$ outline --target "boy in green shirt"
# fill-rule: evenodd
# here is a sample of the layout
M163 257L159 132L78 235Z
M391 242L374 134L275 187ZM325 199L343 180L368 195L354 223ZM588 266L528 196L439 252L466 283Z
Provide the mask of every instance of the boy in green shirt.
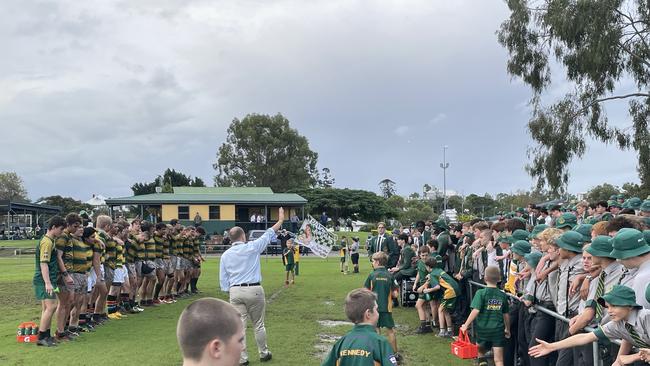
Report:
M461 328L462 332L467 332L470 324L476 320L475 328L477 335L477 341L479 348L478 366L487 366L487 361L485 358L485 353L492 349L494 357L494 362L496 366L503 366L504 362L504 354L505 338L510 338L509 311L508 300L504 292L497 288L497 284L501 279L500 269L495 266L488 266L485 271L485 280L487 287L477 291L472 301L471 306L472 310L469 316Z
M422 293L434 293L439 290L442 298L438 310L438 317L440 325L440 330L438 337L452 338L453 334L453 329L451 315L455 308L457 297L460 293L458 283L448 274L442 269L438 267L439 261L434 257L431 256L424 261L428 272L428 279Z
M293 239L288 239L286 243L286 247L283 251L283 263L285 266L286 273L285 286L287 286L291 283L292 284L296 283L295 282L294 265L295 265L294 256L293 243ZM291 275L291 280L288 279Z
M51 347L57 344L51 336L50 331L52 317L57 307L57 303L55 295L60 290L55 286L58 273L57 260L55 245L56 238L62 234L63 230L66 225L64 219L58 216L55 216L50 219L47 232L36 247L35 254L35 271L33 279L33 283L36 299L41 301L42 308L37 345Z
M331 351L320 366L397 366L397 357L393 352L390 345L385 338L376 333L375 328L379 318L377 295L366 288L352 290L346 297L345 304L345 311L348 319L355 324L354 328L335 343ZM372 255L384 254L387 262L387 256L381 251Z
M416 331L417 334L429 333L434 332L432 328L437 321L437 310L434 306L434 301L431 294L423 292L424 287L428 273L425 263L426 259L429 257L430 251L428 246L424 245L419 248L419 259L416 264L416 276L413 287L413 291L418 293L418 299L415 305L420 321L420 326ZM433 317L434 318L430 324L427 320L427 312L425 309L426 302L430 304Z
M384 252L379 251L372 255L372 263L374 271L370 273L365 282L364 287L374 292L377 296L377 300L379 316L377 323L377 328L387 328L387 338L397 356L397 344L394 329L394 321L392 317L392 299L398 297L394 294L398 289L393 278L386 268L388 261L388 255Z

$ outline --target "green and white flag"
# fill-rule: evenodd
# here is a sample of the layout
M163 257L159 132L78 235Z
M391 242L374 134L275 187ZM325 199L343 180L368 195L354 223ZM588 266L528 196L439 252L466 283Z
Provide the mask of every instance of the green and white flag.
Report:
M333 246L337 243L338 238L336 234L329 232L327 229L311 216L307 216L303 222L295 242L308 248L315 254L325 259L331 251Z

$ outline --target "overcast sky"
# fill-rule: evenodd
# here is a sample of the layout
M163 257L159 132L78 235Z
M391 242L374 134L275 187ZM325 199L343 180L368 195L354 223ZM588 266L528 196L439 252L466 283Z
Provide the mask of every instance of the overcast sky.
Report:
M424 183L442 187L442 145L448 145L447 187L461 193L507 192L530 188L533 182L525 172L526 149L532 142L527 132L529 88L506 73L507 52L497 43L495 32L509 13L503 1L207 1L170 0L130 1L58 1L3 0L0 7L0 124L3 136L0 171L15 171L23 178L31 199L58 194L86 200L95 192L109 197L130 196L132 183L150 181L169 167L212 183L217 148L225 139L228 123L249 113L284 114L319 154L319 168L330 167L337 186L378 191L378 182L386 177L396 181L398 193L420 192ZM598 144L591 145L584 159L573 164L569 191L578 193L604 181L616 184L637 180L635 155ZM552 87L547 98L562 94L565 84Z

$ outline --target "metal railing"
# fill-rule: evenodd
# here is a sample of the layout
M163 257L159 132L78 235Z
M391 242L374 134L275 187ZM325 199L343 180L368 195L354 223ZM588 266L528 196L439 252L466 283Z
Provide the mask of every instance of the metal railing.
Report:
M536 304L534 306L536 310L544 313L566 323L570 323L570 319L567 318L559 314L540 305ZM594 365L598 365L603 366L603 362L600 358L599 346L598 341L592 342L593 361ZM483 288L487 287L486 285L470 280L468 281L470 288L470 294L474 293L472 292L472 286L477 286ZM503 291L508 297L520 302L522 302L520 298L510 293ZM595 329L587 326L583 329L587 332L593 332ZM616 344L620 346L621 342L618 340L610 340L611 342ZM514 361L516 365L516 357L513 357Z

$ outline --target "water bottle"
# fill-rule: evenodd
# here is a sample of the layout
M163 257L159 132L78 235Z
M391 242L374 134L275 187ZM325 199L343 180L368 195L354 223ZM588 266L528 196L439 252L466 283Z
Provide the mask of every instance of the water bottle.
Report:
M21 336L25 335L25 329L23 325L21 325L23 324L19 325L17 333L17 336Z
M32 328L32 335L38 335L39 331L39 327L37 326L36 326Z

